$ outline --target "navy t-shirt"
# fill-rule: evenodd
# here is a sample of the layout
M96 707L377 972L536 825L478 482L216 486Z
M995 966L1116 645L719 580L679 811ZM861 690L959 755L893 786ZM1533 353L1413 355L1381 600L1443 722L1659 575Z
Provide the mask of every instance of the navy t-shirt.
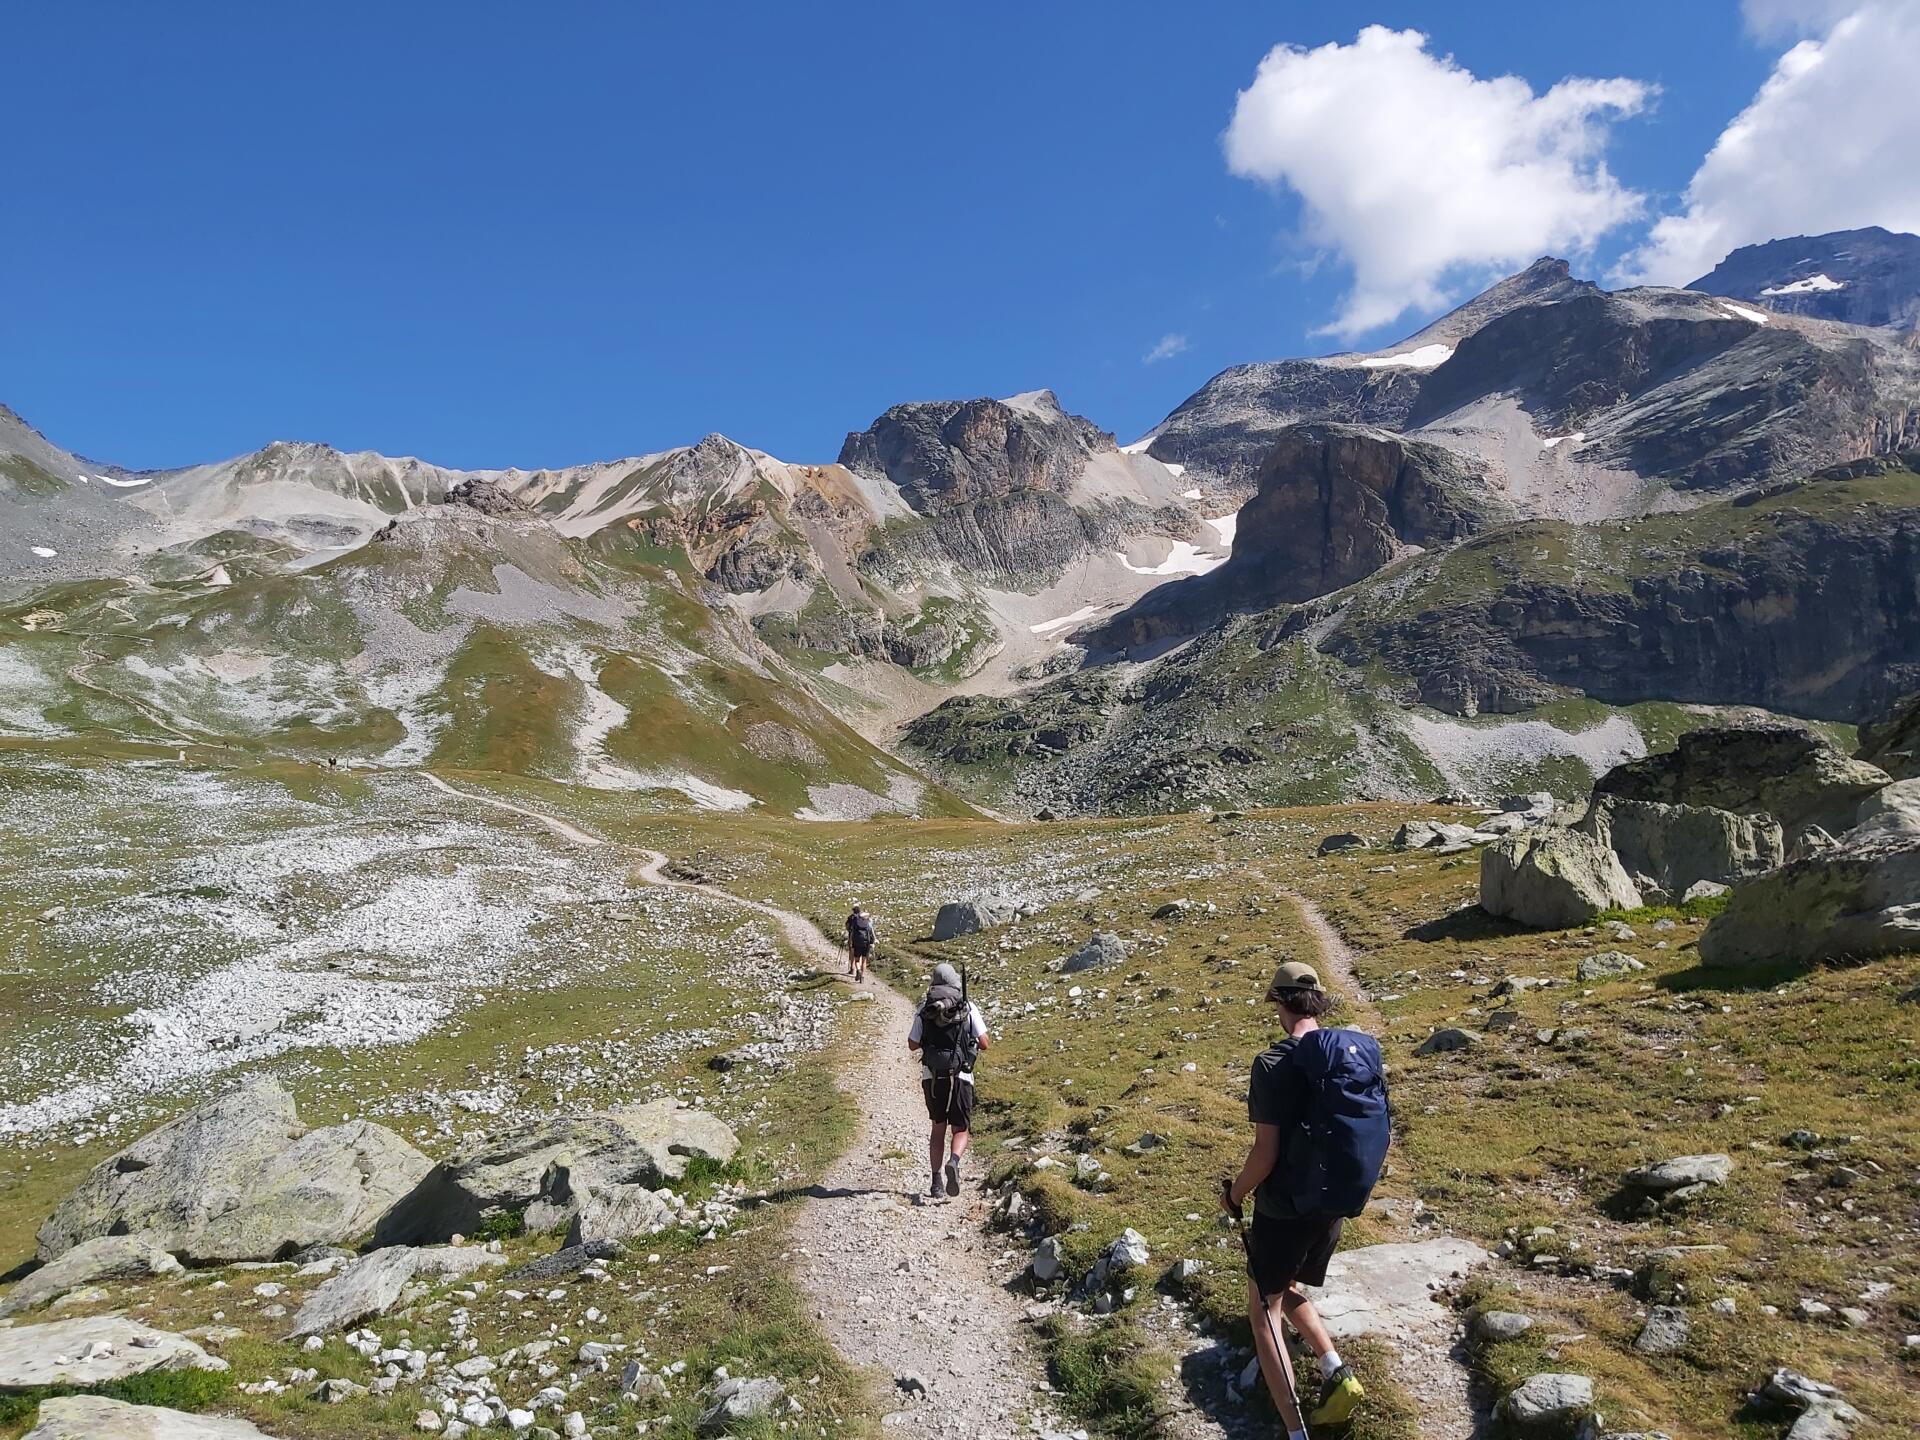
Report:
M1295 1218L1297 1211L1281 1186L1287 1159L1287 1145L1293 1127L1298 1124L1308 1099L1305 1082L1290 1059L1298 1040L1286 1036L1254 1059L1249 1083L1248 1114L1252 1123L1278 1126L1281 1131L1281 1153L1273 1170L1255 1191L1255 1212L1277 1218Z

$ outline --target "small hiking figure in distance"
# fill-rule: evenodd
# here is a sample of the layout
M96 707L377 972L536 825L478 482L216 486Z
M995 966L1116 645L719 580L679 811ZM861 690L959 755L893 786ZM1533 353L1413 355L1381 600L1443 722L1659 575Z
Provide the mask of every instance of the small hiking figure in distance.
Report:
M1239 1175L1222 1181L1222 1207L1238 1222L1244 1201L1254 1199L1253 1223L1242 1232L1250 1276L1249 1313L1262 1374L1291 1440L1307 1440L1306 1424L1335 1425L1346 1421L1365 1394L1359 1380L1343 1362L1314 1305L1297 1286L1322 1286L1345 1219L1361 1214L1382 1170L1390 1140L1390 1119L1380 1050L1373 1038L1357 1031L1317 1024L1335 1003L1312 967L1299 962L1281 964L1264 998L1276 1005L1284 1034L1253 1061L1248 1106L1255 1137ZM1309 1418L1301 1417L1292 1364L1278 1324L1283 1317L1316 1353L1321 1376L1320 1403Z
M871 916L856 902L846 921L846 930L849 959L848 974L858 982L864 982L876 938L875 928Z
M979 1052L989 1047L990 1037L980 1009L967 998L965 977L948 963L935 966L931 984L914 1017L907 1039L909 1052L920 1052L922 1088L930 1120L928 1151L931 1177L930 1201L960 1194L960 1164L970 1144L970 1129L975 1100L973 1071Z

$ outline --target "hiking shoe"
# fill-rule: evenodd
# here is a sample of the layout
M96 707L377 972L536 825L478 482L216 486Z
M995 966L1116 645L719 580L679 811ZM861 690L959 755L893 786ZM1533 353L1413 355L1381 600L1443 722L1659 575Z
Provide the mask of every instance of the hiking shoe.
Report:
M1322 1383L1321 1402L1308 1417L1313 1425L1338 1425L1347 1421L1364 1398L1364 1388L1349 1366L1342 1364Z
M957 1160L949 1159L945 1167L945 1194L949 1197L957 1197L960 1193L959 1166Z
M939 1177L935 1177L931 1182L928 1194L928 1200L939 1201L946 1198L946 1191Z

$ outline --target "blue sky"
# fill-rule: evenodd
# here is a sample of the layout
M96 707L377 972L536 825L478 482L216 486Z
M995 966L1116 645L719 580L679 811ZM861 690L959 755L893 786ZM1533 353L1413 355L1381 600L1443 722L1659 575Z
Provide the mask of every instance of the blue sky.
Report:
M1348 347L1325 333L1353 280L1345 259L1303 240L1298 196L1229 172L1220 137L1270 48L1352 42L1362 22L1422 29L1473 76L1519 75L1540 93L1567 76L1624 77L1660 87L1657 101L1610 126L1606 163L1658 213L1670 210L1721 130L1753 97L1783 45L1755 41L1736 3L1429 4L653 5L27 5L8 5L8 130L0 252L9 294L0 321L0 397L60 443L106 461L157 467L223 457L280 437L411 454L458 466L563 464L687 443L714 429L796 461L832 458L843 436L895 401L1055 387L1069 405L1131 440L1218 369L1243 361ZM1630 223L1601 238L1588 273L1605 273L1646 231ZM1412 315L1357 338L1374 347L1418 327ZM1168 335L1178 354L1142 361Z

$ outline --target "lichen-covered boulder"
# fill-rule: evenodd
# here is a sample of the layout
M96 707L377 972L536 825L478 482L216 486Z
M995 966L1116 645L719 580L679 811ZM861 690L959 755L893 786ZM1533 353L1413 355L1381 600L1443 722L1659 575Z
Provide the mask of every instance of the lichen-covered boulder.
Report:
M228 1367L225 1361L207 1354L200 1346L183 1336L151 1327L121 1316L105 1315L0 1328L0 1393L56 1387L89 1388L155 1371L190 1369L225 1371Z
M1701 880L1725 884L1778 867L1784 861L1785 839L1779 822L1769 815L1745 815L1715 807L1645 801L1599 795L1575 827L1611 849L1629 874L1649 876L1668 894L1679 896Z
M1612 851L1589 835L1574 830L1551 828L1498 841L1481 850L1480 905L1490 914L1540 928L1561 928L1584 923L1607 908L1637 908L1642 899Z
M1812 855L1735 887L1725 910L1710 922L1699 940L1699 954L1705 964L1727 967L1759 966L1778 962L1811 964L1832 959L1866 957L1920 949L1920 832L1889 823L1884 829L1869 825L1850 837L1847 844Z
M146 1135L101 1164L60 1204L38 1232L38 1257L50 1262L86 1239L115 1234L146 1234L153 1244L193 1264L276 1259L314 1245L343 1243L363 1235L394 1202L414 1188L432 1167L427 1157L386 1128L364 1121L311 1130L299 1120L291 1095L272 1078L257 1078Z
M936 914L931 937L935 940L947 940L984 931L1009 923L1018 912L1017 903L1005 895L986 895L964 900L944 903Z

